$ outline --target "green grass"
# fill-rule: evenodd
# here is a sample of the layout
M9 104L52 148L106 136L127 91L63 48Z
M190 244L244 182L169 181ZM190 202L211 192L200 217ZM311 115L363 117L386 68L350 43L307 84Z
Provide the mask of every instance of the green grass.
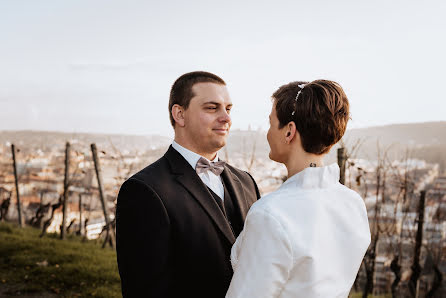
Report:
M101 244L95 241L83 241L78 237L70 235L63 241L58 239L59 235L51 234L39 239L40 230L27 227L21 229L11 223L0 223L0 295L16 295L20 292L29 295L43 296L52 294L58 297L83 297L87 296L104 297L121 297L120 281L116 261L116 253L110 248L101 249ZM46 261L47 266L41 264Z
M40 230L28 227L20 228L10 223L0 222L0 297L8 295L15 296L26 294L28 298L32 296L57 297L84 297L88 296L101 297L121 297L120 281L116 261L116 253L110 248L101 249L101 243L95 241L84 241L80 238L73 235L67 235L68 240L61 241L58 234L49 234L43 238L39 238ZM362 298L362 293L351 293L350 298ZM387 298L392 296L373 296L368 297L381 298ZM47 266L37 265L45 261L49 264Z

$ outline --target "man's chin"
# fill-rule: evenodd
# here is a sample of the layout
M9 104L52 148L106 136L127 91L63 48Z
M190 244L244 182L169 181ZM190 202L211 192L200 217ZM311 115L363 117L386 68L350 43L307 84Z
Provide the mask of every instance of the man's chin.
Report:
M218 147L218 150L222 149L226 144L226 142L221 142L223 143L219 143L217 147Z
M226 138L220 140L216 140L213 144L214 146L212 147L216 148L216 151L220 150L222 148L226 145Z

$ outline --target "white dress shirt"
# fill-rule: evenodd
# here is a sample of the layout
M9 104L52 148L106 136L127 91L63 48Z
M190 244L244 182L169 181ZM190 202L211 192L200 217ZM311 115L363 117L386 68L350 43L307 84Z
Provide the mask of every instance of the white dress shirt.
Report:
M232 247L231 258L234 274L226 297L254 298L289 297L348 297L350 291L363 258L370 242L370 232L366 208L362 198L355 192L339 183L339 168L337 164L328 166L307 168L291 177L276 191L267 195L254 203L248 213L243 230Z
M221 177L216 175L210 171L206 171L199 174L198 175L205 184L216 194L224 201L224 188L221 179ZM184 147L173 141L172 146L175 150L179 152L192 167L195 170L197 162L202 156ZM212 162L218 161L218 152L216 156ZM204 157L203 158L210 161Z

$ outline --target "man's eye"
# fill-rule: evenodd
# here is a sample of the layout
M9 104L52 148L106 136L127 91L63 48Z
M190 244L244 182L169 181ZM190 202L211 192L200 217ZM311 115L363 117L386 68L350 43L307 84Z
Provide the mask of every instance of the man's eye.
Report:
M214 110L216 110L216 107L207 107L207 109Z

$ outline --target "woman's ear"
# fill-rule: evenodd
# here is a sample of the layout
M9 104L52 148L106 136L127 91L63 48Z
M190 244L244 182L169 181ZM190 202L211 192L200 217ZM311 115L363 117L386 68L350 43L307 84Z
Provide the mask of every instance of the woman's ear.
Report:
M178 126L183 127L185 126L184 113L184 108L181 106L177 104L174 104L172 107L171 113L173 118L175 121L176 125L180 125Z
M287 124L286 129L286 143L289 144L292 142L295 137L296 131L296 127L294 122L292 121L291 121Z

